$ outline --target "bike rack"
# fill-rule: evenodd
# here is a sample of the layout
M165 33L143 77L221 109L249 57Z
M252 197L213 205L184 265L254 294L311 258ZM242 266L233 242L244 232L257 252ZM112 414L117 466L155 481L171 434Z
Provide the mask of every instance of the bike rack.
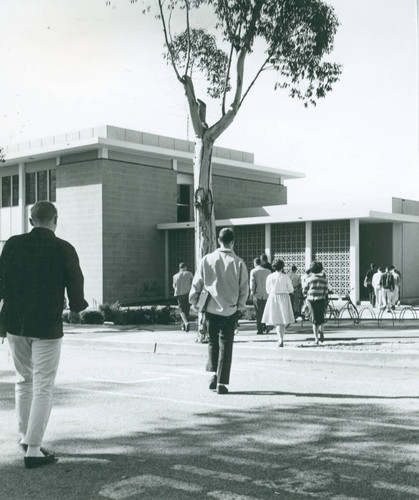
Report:
M373 308L369 306L364 306L366 307L362 307L359 311L359 321L361 322L363 316L366 311L370 314L371 318L371 319L376 320L377 318L377 317Z
M399 320L401 322L403 322L405 318L406 313L409 311L413 313L413 318L410 319L418 319L417 313L415 308L411 306L406 306L400 311ZM406 319L408 319L407 317Z
M383 320L383 316L385 312L390 313L392 317L392 324L394 328L395 320L396 318L397 320L397 316L396 313L392 310L388 311L385 309L381 309L378 315L378 322L377 326L380 327L380 322L384 321Z

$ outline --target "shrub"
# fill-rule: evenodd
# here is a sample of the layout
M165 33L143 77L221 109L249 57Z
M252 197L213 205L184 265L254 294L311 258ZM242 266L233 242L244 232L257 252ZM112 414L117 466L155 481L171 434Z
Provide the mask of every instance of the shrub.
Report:
M104 320L104 313L98 310L86 310L88 311L83 311L80 316L81 316L81 323L86 324L103 324Z
M167 325L171 323L171 310L170 306L157 306L155 310L155 323Z
M239 310L238 318L240 319L249 320L255 320L256 318L255 309L254 311L254 306L245 306L247 307L243 310Z
M99 305L99 310L103 313L104 317L104 321L109 322L117 322L118 315L119 317L121 313L121 305L118 300L112 304L107 303Z

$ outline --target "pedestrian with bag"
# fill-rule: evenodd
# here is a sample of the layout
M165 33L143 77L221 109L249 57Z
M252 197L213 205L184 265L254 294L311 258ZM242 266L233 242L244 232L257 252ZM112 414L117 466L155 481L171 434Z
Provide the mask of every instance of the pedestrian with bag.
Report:
M234 336L237 320L238 309L245 307L248 294L248 273L244 261L234 253L234 231L230 228L224 228L220 231L218 240L220 247L213 252L204 256L197 269L193 280L189 298L191 304L196 309L202 292L208 294L204 307L209 337L207 371L212 373L209 388L217 391L218 394L227 394L231 368Z

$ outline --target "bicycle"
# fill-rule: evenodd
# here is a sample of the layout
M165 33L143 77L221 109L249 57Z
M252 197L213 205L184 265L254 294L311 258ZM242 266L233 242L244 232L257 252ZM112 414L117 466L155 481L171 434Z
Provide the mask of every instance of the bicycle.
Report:
M335 294L330 290L327 297L324 319L326 324L330 320L337 320L339 326L340 322L345 319L345 314L347 313L349 317L355 324L359 324L361 320L360 317L359 312L356 306L352 301L350 297L350 290L346 295L342 296ZM301 305L301 313L302 321L310 321L311 319L310 309L304 299ZM339 300L345 301L342 307L336 307L334 302Z
M355 324L359 324L361 320L360 317L359 312L356 306L352 301L350 295L351 290L344 295L345 296L340 296L329 291L327 302L325 316L325 320L336 319L339 327L340 321L347 319L351 319ZM334 302L339 300L344 301L342 307L337 308ZM349 314L349 318L344 317L345 313Z

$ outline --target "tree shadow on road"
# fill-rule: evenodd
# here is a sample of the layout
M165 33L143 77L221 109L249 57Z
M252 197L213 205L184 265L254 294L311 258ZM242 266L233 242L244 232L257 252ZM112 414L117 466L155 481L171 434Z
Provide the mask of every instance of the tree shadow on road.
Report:
M85 429L81 420L72 438L56 438L52 444L61 459L56 465L33 471L23 471L21 460L17 459L12 463L2 463L3 478L8 500L22 500L40 498L47 500L97 500L105 498L178 499L229 498L220 494L226 492L233 498L269 499L273 498L292 499L318 498L323 499L355 498L362 499L418 499L418 426L413 407L401 412L388 403L338 401L352 397L338 394L298 394L302 401L283 400L282 395L297 395L291 392L263 391L246 391L239 394L280 396L277 407L257 406L253 408L219 408L201 412L191 409L182 413L183 419L177 419L169 412L155 413L153 425L144 425L144 432L128 431L124 426L124 419L115 397L105 434L93 436ZM77 388L72 392L66 388L68 405L73 406L78 397ZM325 397L337 401L331 404L313 401L313 397ZM142 413L139 409L137 427L142 428Z

